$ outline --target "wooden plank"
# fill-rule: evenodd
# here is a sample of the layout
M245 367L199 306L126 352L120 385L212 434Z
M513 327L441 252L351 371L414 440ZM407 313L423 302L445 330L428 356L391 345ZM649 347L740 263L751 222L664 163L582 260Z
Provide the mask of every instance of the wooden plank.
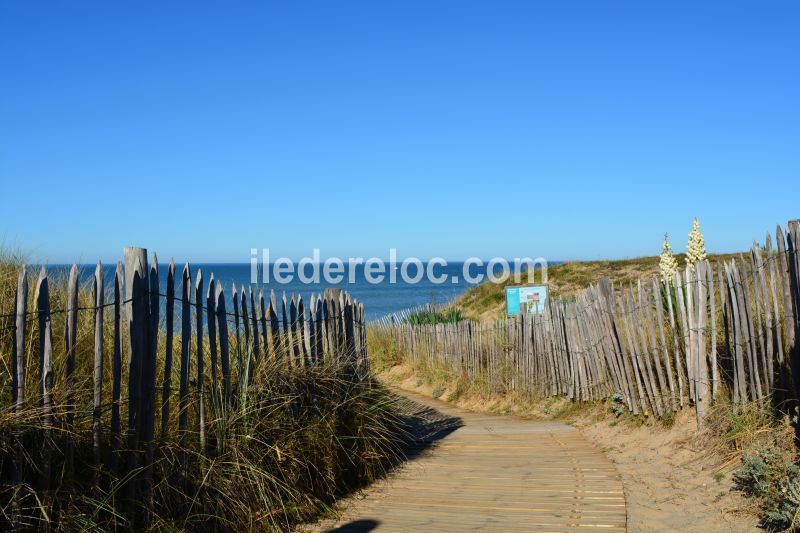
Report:
M283 353L283 358L290 367L294 364L296 359L292 358L293 350L293 342L289 328L289 319L287 315L287 301L285 292L283 292L281 303L281 315L283 339L282 345Z
M787 336L789 336L788 351L794 376L800 376L800 220L790 220L787 226L787 252L786 256L789 292L791 296L791 312L787 312L789 317L787 329ZM797 393L796 398L800 400L800 377L795 383ZM788 335L790 327L792 332L790 336Z
M769 282L769 291L773 305L773 317L774 315L772 338L773 334L778 359L779 387L777 400L779 404L783 403L789 390L790 382L790 372L784 352L782 322L780 318L780 306L777 288L777 283L778 277L776 263L778 259L772 248L772 240L770 234L767 232L765 245L767 260L766 259Z
M706 271L709 266L707 261L700 261L695 266L695 281L697 289L697 323L697 330L696 371L696 412L698 427L703 427L705 423L705 417L711 400L710 391L710 382L706 355L707 319L707 289L706 282L708 275Z
M265 299L263 291L263 288L260 288L258 297L259 303L259 321L261 326L262 342L261 340L262 354L262 360L266 360L270 349L269 338L267 323L267 312L265 304Z
M15 334L13 337L14 343L13 350L14 354L12 374L12 395L15 411L19 411L23 409L25 396L24 392L26 364L25 348L26 346L27 306L28 292L27 267L23 264L19 273L15 297Z
M792 392L792 396L796 399L800 398L800 381L795 374L800 368L800 354L794 349L795 343L795 325L794 321L795 311L790 280L789 263L787 256L786 242L782 228L779 224L776 228L777 257L780 259L778 273L781 280L783 303L783 321L786 340L786 348L787 362L790 369Z
M123 284L124 276L122 262L118 261L114 279L114 302L113 349L112 372L112 392L110 432L111 438L111 448L109 456L109 470L113 479L119 475L119 457L121 445L121 397L123 364L122 357L123 349L122 320L124 288Z
M609 300L611 296L610 291L610 281L607 277L603 277L599 282L594 292L595 300L595 310L604 335L607 339L608 351L614 362L614 366L616 370L619 391L623 396L628 408L631 409L633 404L629 378L622 359L622 353L616 328L613 307Z
M732 272L734 284L737 289L736 294L739 325L740 345L742 348L742 354L747 366L743 366L749 387L750 399L756 399L761 398L761 384L758 375L758 366L756 360L756 355L750 345L749 326L749 310L743 293L747 290L742 281L742 274L747 275L746 271L742 272L741 269L745 264L741 260L739 266L734 265Z
M736 397L738 392L736 389L738 384L735 377L734 358L735 358L733 344L731 343L732 329L731 321L732 313L729 302L728 295L727 274L725 273L726 267L723 261L719 261L717 270L718 280L717 285L720 298L722 322L722 331L725 343L725 357L720 358L718 364L724 367L724 374L729 377L732 383L732 398L736 404Z
M775 385L774 352L771 332L772 326L772 319L762 254L760 247L755 241L751 250L751 258L753 269L753 284L756 307L756 312L758 319L758 332L759 346L766 362L765 379L767 394L773 394Z
M212 271L206 293L206 312L207 320L210 366L212 390L212 396L216 398L218 396L217 389L219 384L218 379L217 341L216 306L216 282Z
M39 368L40 372L39 391L39 406L41 410L41 445L39 458L41 467L38 486L40 490L48 490L50 486L51 468L51 446L50 435L53 422L52 403L51 395L53 382L52 337L52 327L49 292L49 286L46 268L42 265L35 291L35 298L38 321L39 343Z
M679 336L679 332L677 327L673 302L673 297L675 293L673 282L668 281L664 283L664 288L666 297L670 323L670 330L672 334L675 365L678 388L679 405L683 409L685 393L684 395L683 368L681 362L681 358Z
M655 374L647 346L646 332L643 327L644 321L641 316L644 311L640 308L644 305L641 298L637 302L632 285L629 289L629 302L631 326L634 345L637 346L637 351L639 367L643 374L643 380L649 396L653 414L660 417L663 413L663 408L661 398L661 393L657 386L655 378Z
M126 501L125 513L130 523L138 527L147 520L145 514L138 511L142 473L142 452L141 448L142 428L142 370L148 346L147 337L148 324L147 279L147 270L141 259L146 260L146 251L142 249L126 250L126 278L130 278L130 284L126 283L130 312L128 316L129 361L128 368L128 425L127 470L128 480L125 485Z
M202 270L198 268L195 284L195 314L196 322L195 329L197 368L198 415L199 431L199 442L201 454L205 453L206 449L205 381L204 353L203 312L203 301L204 295Z
M615 347L619 355L623 378L627 385L627 395L626 402L634 414L639 414L639 402L638 393L634 388L633 378L632 374L634 370L631 365L631 356L626 352L625 345L620 339L621 327L625 323L617 320L616 311L616 296L608 278L603 278L600 283L600 287L604 295L606 302L606 312L612 330Z
M640 350L632 322L632 315L633 301L632 296L628 294L626 306L626 297L625 292L623 289L620 300L620 305L621 315L625 325L625 335L628 346L628 351L630 355L632 372L637 386L637 391L639 396L641 409L643 413L654 412L655 408L644 367L643 361L641 361Z
M93 441L93 455L95 471L97 472L101 461L101 429L100 425L101 419L104 349L104 281L102 262L98 261L93 279L94 323L93 395L92 427Z
M144 459L144 484L142 501L146 508L152 508L152 497L153 475L156 394L156 374L158 343L158 338L160 327L160 292L157 254L154 253L150 266L148 283L149 291L149 305L144 309L147 330L145 355L142 371L142 440L145 452ZM141 513L143 517L142 528L149 524L150 517L146 510Z
M187 262L183 268L182 277L181 318L181 359L179 393L179 414L178 431L180 451L180 470L179 474L182 487L186 489L186 479L188 471L188 433L187 429L188 421L190 362L191 322L191 286L190 267Z
M670 393L671 410L676 411L678 407L678 403L676 399L675 380L673 376L673 368L670 356L670 352L666 342L664 327L664 313L659 282L653 277L652 284L652 296L655 306L655 313L661 350L664 355L664 362ZM669 292L667 296L669 299Z
M698 296L695 269L687 265L684 273L685 279L685 285L684 300L686 312L689 347L687 354L687 369L691 386L692 398L696 405L698 401L698 370L697 366L698 356L698 348L697 339L698 331L696 307L696 301Z
M290 339L291 337L291 351L293 355L293 362L295 366L302 366L302 358L301 347L303 343L298 330L298 317L296 296L292 294L289 301Z
M328 343L327 304L322 294L318 294L317 301L316 319L318 335L317 338L317 346L318 362L324 362L328 356Z
M297 296L297 329L299 337L297 341L299 345L301 357L304 366L310 366L310 359L309 338L307 326L305 318L305 305L300 295Z
M229 337L227 323L227 314L224 296L224 291L221 283L216 283L216 302L217 330L219 338L220 355L220 359L223 381L223 405L225 412L230 405L231 397L230 351L229 350Z
M762 312L763 306L758 268L758 262L755 256L755 250L751 248L750 258L752 295L750 295L753 305L752 309L754 333L754 344L756 344L762 365L764 386L764 394L770 396L773 384L772 379L770 354L766 353L766 345L761 310Z
M349 357L354 360L356 355L355 344L355 328L352 301L345 300L344 307L344 330L346 350Z
M66 351L66 424L67 435L65 447L65 468L67 477L72 478L74 474L74 440L73 442L75 413L75 363L77 347L78 294L78 266L74 263L70 270L68 285L68 293L66 305L65 337Z
M737 285L736 267L735 262L731 261L726 267L726 275L728 287L728 294L726 298L731 311L731 328L733 336L734 354L734 403L741 403L747 401L748 395L748 382L745 376L744 349L742 340L741 323L742 325L739 309L739 300L738 293L741 287ZM754 389L752 389L751 398L755 398Z
M244 341L242 349L243 367L240 373L240 387L244 388L250 381L250 370L252 359L252 349L249 314L247 308L247 295L244 286L242 286L240 292L241 317L244 334Z
M717 349L716 305L716 301L714 286L714 272L709 262L706 267L709 301L710 308L709 312L710 316L710 337L711 343L709 364L711 368L711 399L716 399L718 392L719 377L718 372Z
M240 319L239 296L235 283L232 283L232 300L234 323L234 336L236 345L237 367L238 374L240 381L244 371L243 366L243 356L241 343L240 326Z
M274 291L271 291L270 296L270 302L268 310L272 343L273 357L276 362L281 361L281 345L279 321L277 311L277 300Z
M27 268L24 263L20 270L16 288L14 306L15 312L14 323L15 331L13 336L12 357L12 390L13 412L19 412L24 408L24 394L26 363L25 351L26 343L27 307L28 291ZM14 452L12 462L12 480L13 491L11 497L11 525L13 530L18 530L21 525L20 495L22 488L24 462L23 431L15 426L12 431Z
M127 468L132 477L126 485L128 503L126 513L132 522L134 518L134 502L139 484L135 480L138 476L140 460L141 416L140 416L142 392L141 373L147 347L147 302L146 297L147 285L147 251L142 248L129 247L124 249L125 268L126 306L126 318L128 333L128 395Z
M175 292L174 288L175 268L174 260L171 258L168 269L166 286L165 321L165 343L164 372L162 382L161 430L159 435L163 443L168 439L170 409L171 383L173 369L173 347L174 325L174 312Z
M316 315L318 303L315 293L312 292L310 301L308 326L309 342L309 353L310 363L315 365L318 360L319 354L317 348L319 333L319 325L316 320Z
M250 302L252 335L252 351L251 370L249 373L249 379L251 383L256 372L256 366L263 358L261 340L258 327L259 323L263 323L263 309L261 310L261 314L257 314L257 309L255 301L255 294L250 286L248 289L248 294Z
M689 327L685 302L685 298L683 278L679 272L675 272L673 278L676 297L675 303L677 308L676 313L680 327L681 335L683 339L684 351L684 358L687 380L687 393L690 401L694 401L694 382L690 362L690 342Z
M315 531L332 531L339 527L345 530L360 519L369 519L379 523L379 531L563 531L577 529L626 529L625 499L622 483L612 463L572 428L563 424L473 413L433 400L411 395L419 409L434 408L449 420L458 420L464 427L450 433L431 450L400 469L388 480L380 482L347 501L342 515L301 529ZM426 328L414 327L419 333Z
M751 370L751 376L755 384L756 398L760 399L764 397L764 390L761 377L765 372L761 371L765 368L763 357L760 357L756 347L756 342L753 324L753 306L751 305L750 288L750 278L746 262L740 254L739 259L739 283L742 288L740 294L741 298L740 307L740 315L744 320L744 330L748 355L752 363Z
M668 387L668 381L664 375L664 371L659 354L659 350L654 327L652 304L652 298L646 296L646 292L643 288L640 280L638 284L639 304L641 309L640 316L644 326L643 331L649 340L649 348L652 355L652 365L655 369L655 372L658 379L658 388L659 392L658 399L659 408L663 411L665 407L664 395Z

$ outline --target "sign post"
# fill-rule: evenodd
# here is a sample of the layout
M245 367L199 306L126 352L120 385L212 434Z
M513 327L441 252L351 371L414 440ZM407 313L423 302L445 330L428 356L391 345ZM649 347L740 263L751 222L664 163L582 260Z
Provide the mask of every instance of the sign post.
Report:
M539 314L544 312L548 295L548 286L545 284L534 284L530 285L512 286L506 288L506 311L508 316L515 316L519 314Z

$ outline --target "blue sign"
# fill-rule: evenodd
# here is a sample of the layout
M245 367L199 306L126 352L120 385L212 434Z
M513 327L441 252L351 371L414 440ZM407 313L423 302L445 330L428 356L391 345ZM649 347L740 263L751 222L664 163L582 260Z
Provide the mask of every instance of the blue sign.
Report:
M522 312L530 314L544 312L548 293L548 289L546 285L530 285L526 286L506 287L506 304L508 316L515 316Z

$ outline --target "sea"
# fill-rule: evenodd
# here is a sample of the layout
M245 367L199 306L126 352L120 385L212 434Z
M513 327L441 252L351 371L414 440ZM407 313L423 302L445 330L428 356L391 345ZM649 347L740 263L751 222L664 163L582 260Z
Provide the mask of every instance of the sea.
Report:
M405 282L398 269L395 283L390 283L388 271L381 283L369 283L362 264L356 266L352 284L349 268L344 266L343 281L333 284L327 283L320 272L319 283L303 283L296 274L289 283L280 283L271 276L268 282L264 283L259 273L259 283L251 284L251 264L213 263L203 263L191 264L192 293L197 272L201 269L206 288L211 272L217 281L222 283L228 296L234 283L236 287L251 286L255 291L263 288L266 297L272 289L279 297L284 291L286 295L297 294L307 301L313 293L319 294L327 288L337 288L347 291L356 299L364 304L366 316L369 320L407 309L430 303L442 304L454 300L475 284L467 282L463 277L464 262L452 262L445 265L435 265L435 275L447 279L442 283L434 283L425 276L417 283ZM48 274L52 283L64 283L72 265L47 265ZM113 279L116 265L104 265L104 279L106 287L107 301L113 290ZM96 265L79 265L79 279L81 284L90 284ZM161 293L165 291L168 263L159 263L159 274ZM183 265L176 265L175 294L180 298ZM32 285L39 267L29 266ZM474 264L469 271L473 277L479 273ZM408 271L411 278L416 274L413 264Z

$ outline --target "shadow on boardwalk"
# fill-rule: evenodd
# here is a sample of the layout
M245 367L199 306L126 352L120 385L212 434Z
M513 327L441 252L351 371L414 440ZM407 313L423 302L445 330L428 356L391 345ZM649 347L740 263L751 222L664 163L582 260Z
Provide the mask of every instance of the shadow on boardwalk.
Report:
M408 460L398 465L390 476L377 482L361 493L340 502L341 515L310 526L312 531L340 532L479 531L577 531L592 528L624 530L626 526L626 505L621 479L612 463L574 428L558 421L539 421L467 411L446 403L403 391L402 407L412 436L406 454Z
M464 425L463 420L457 416L449 416L429 406L418 403L404 396L399 396L398 403L399 412L409 437L403 447L399 463L392 465L395 469L403 467L404 463L417 459L428 450L436 446L437 442L443 439ZM379 521L372 519L357 519L324 531L328 533L366 533L376 529L381 525Z
M462 418L445 414L433 407L421 404L406 397L402 397L399 401L400 411L406 424L409 435L409 440L404 451L406 460L412 460L418 457L421 453L463 426L464 422Z

